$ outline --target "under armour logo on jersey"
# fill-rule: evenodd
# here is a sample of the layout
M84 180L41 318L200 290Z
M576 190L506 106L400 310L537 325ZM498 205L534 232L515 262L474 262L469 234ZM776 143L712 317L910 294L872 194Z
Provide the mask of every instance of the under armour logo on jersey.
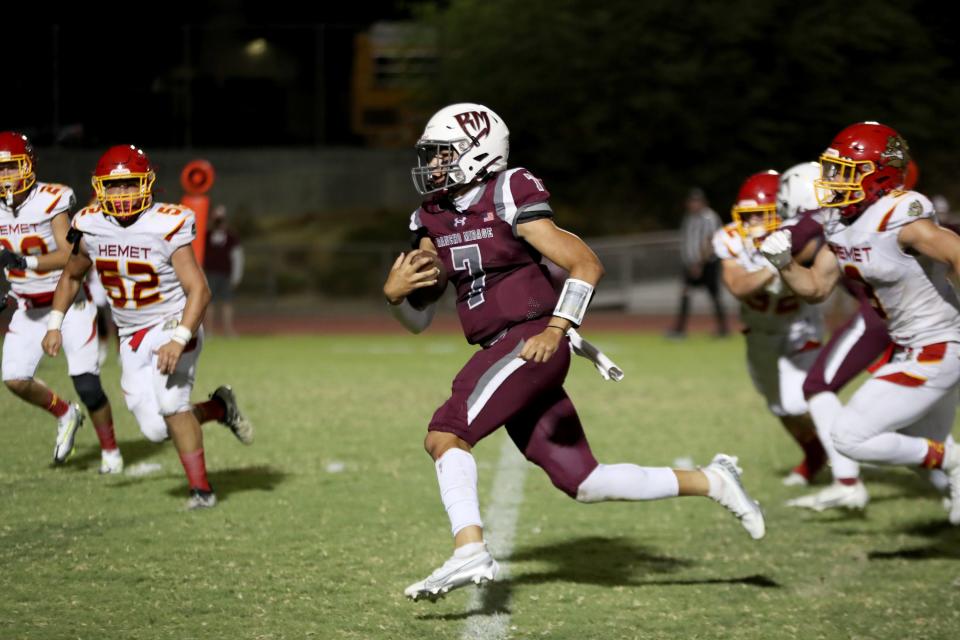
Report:
M460 226L465 226L466 224L467 218L465 217L456 217L453 223L455 227Z
M476 144L478 140L487 136L490 132L490 124L488 112L471 111L455 115L455 118L463 130Z

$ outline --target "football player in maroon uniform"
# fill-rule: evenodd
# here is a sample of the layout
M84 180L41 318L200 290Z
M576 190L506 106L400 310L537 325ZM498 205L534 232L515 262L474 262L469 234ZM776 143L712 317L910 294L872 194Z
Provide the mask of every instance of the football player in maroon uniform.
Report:
M397 259L384 284L385 296L405 325L416 331L419 317L430 315L406 298L412 293L435 285L440 267L430 266L438 258L456 291L458 313L467 341L481 347L453 380L451 397L433 414L424 445L435 462L442 501L449 516L455 549L452 557L428 577L409 586L404 593L412 599L435 598L463 585L497 579L498 565L485 546L477 492L477 468L470 449L502 425L525 457L544 469L556 487L583 503L613 500L649 500L688 495L709 496L736 515L753 538L762 538L765 528L762 512L741 485L736 458L719 453L707 467L697 470L642 467L631 464L597 464L574 407L562 386L570 363L567 330L580 325L604 267L582 239L554 225L548 191L541 180L525 168L507 168L509 131L499 116L487 107L470 103L449 105L432 116L416 146L420 163L411 172L416 189L425 199L409 220L415 248ZM559 295L552 285L541 255L570 273Z

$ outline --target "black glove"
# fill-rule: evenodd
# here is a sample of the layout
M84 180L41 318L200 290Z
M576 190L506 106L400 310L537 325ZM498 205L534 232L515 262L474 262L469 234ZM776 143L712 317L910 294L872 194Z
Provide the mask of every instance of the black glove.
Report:
M8 293L6 290L0 289L0 317L6 309L8 305Z
M0 253L0 268L23 270L27 268L25 257L11 252L9 250L3 249Z

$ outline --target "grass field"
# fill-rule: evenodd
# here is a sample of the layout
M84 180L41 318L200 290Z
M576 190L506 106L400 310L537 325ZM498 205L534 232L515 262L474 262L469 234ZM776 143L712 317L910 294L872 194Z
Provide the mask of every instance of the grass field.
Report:
M92 429L84 427L77 454L63 469L49 466L55 431L52 418L2 392L0 400L0 638L448 639L466 637L553 638L880 638L953 638L960 629L960 531L949 526L938 498L907 470L867 471L872 501L865 515L798 512L781 504L801 491L780 486L779 479L800 456L749 385L740 338L667 343L655 336L584 332L621 364L628 376L620 385L602 381L586 361L575 359L568 382L598 459L667 466L683 455L705 464L717 450L740 455L746 485L766 509L768 535L755 543L725 511L706 499L685 499L642 504L579 505L555 490L539 469L500 458L505 434L498 433L477 447L482 505L498 504L494 520L516 528L489 532L499 546L512 541L507 579L482 591L464 588L436 604L405 602L401 590L439 565L450 553L449 526L438 497L433 466L421 449L426 422L447 393L450 380L471 351L459 335L271 337L209 341L201 361L196 398L229 381L258 430L254 446L244 447L219 425L206 426L207 461L222 504L210 512L182 512L187 487L173 446L146 443L122 403L115 361L104 372L127 465L158 463L162 470L147 476L98 477L99 454ZM70 390L63 361L45 361L39 375L57 389Z

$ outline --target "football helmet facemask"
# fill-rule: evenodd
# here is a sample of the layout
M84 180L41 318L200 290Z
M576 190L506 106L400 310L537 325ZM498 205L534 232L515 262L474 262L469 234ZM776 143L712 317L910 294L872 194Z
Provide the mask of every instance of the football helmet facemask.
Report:
M156 178L149 159L142 150L132 145L119 145L109 148L100 159L93 176L92 183L98 200L104 213L115 217L124 218L136 215L150 207L153 201L152 188Z

